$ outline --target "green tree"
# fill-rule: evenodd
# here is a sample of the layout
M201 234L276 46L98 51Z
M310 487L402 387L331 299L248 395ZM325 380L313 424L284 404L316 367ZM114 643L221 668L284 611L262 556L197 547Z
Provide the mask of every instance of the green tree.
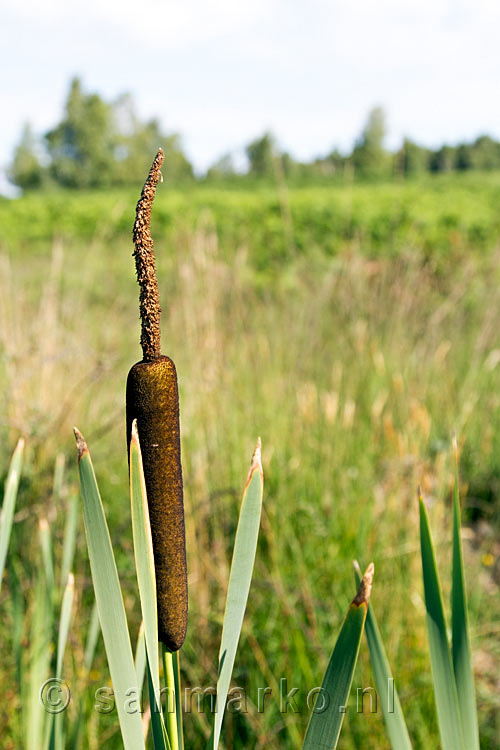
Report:
M71 83L63 120L45 136L50 160L50 171L55 181L63 186L81 188L96 187L111 184L113 180L113 164L115 155L116 137L112 106L105 102L96 94L84 94L79 78L74 78Z
M250 167L249 172L252 176L261 177L273 177L275 170L274 161L279 154L274 137L271 133L267 132L263 136L253 141L246 146L246 154L248 158Z
M166 135L162 132L158 119L152 119L145 123L141 122L136 114L133 100L129 94L124 94L112 105L113 113L116 145L114 149L115 161L113 172L113 181L118 184L136 184L144 178L144 174L152 155L161 145L165 153L165 165L163 171L167 180L175 183L193 178L193 170L183 151L180 138L177 134Z
M386 135L386 118L384 110L380 107L375 107L370 112L362 132L355 144L351 158L355 171L363 176L372 177L377 177L389 174L391 163L391 157L384 147L384 142Z
M39 188L42 184L44 180L44 171L38 155L38 145L29 123L26 123L23 129L20 141L15 150L12 162L8 168L8 179L15 185L19 187L24 191Z
M457 146L456 151L455 164L455 168L461 171L470 170L473 166L473 148L470 144L462 143Z
M431 153L430 161L429 162L430 170L434 172L449 172L455 169L457 157L457 149L448 145L444 145L439 149Z
M477 138L471 147L471 154L472 168L484 170L500 169L500 143L494 140L490 137L486 135L482 135Z
M396 160L399 166L400 171L405 175L415 175L423 173L427 170L429 165L430 151L420 146L412 140L405 138L400 151L396 156Z
M226 153L217 160L208 170L206 175L206 179L212 181L224 181L230 179L234 179L237 173L235 167L233 157L231 153Z

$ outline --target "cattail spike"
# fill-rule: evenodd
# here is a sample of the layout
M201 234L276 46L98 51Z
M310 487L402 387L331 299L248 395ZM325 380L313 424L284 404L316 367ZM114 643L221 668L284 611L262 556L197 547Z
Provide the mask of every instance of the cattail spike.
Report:
M148 175L136 207L136 216L133 231L133 239L135 247L134 254L136 265L137 278L140 288L141 345L143 352L143 361L152 361L160 356L160 304L154 252L154 244L150 230L152 206L158 182L162 178L160 170L164 160L163 150L159 148Z

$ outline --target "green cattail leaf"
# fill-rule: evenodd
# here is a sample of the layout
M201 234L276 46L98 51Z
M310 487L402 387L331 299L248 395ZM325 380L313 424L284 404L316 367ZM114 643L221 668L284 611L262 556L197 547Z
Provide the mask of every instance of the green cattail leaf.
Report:
M184 750L183 723L183 717L181 695L180 659L180 651L178 650L172 654L174 678L175 699L176 715L177 719L178 739L179 750Z
M90 620L90 624L88 629L83 660L84 668L87 678L92 666L100 630L99 616L96 602L94 599ZM80 750L80 734L84 720L83 701L78 701L77 716L73 729L71 741L68 745L73 750Z
M44 727L47 716L41 701L41 692L46 681L49 677L50 657L50 630L51 626L46 584L40 577L35 584L33 610L31 614L31 624L29 636L28 657L29 692L23 703L26 719L26 737L25 746L27 750L39 750L43 745Z
M213 749L217 750L219 742L226 700L249 592L255 557L261 515L263 488L263 476L261 462L261 447L259 438L252 462L244 491L237 529L229 580L219 659L215 720L213 736Z
M337 746L344 718L364 627L373 576L373 563L367 570L355 598L349 608L338 637L322 682L321 689L317 696L315 705L311 714L304 741L303 750L334 750Z
M162 650L164 671L164 675L167 691L167 699L168 703L166 715L168 730L168 734L172 748L172 750L179 750L179 725L177 721L178 694L174 695L176 688L176 683L174 671L174 661L173 657L175 652L169 652L164 644L162 644ZM172 704L172 696L174 699Z
M55 580L54 575L53 554L52 541L49 524L46 518L41 518L39 522L39 533L43 565L45 574L47 590L51 600L55 594L54 587Z
M451 607L452 613L452 658L463 730L464 743L467 750L479 750L479 739L477 714L473 673L472 669L468 622L467 601L460 531L461 525L459 491L458 463L455 444L455 476L453 506L453 553Z
M150 667L148 656L146 651L146 667L150 700L151 718L151 722L154 750L172 750L169 740L161 711L161 707L155 689L153 681L152 671Z
M84 655L84 666L86 671L89 672L92 666L98 638L100 631L99 615L96 602L94 602L90 619L90 623L88 631Z
M5 485L0 524L0 591L2 586L3 575L12 526L14 513L21 471L24 446L24 440L20 438L12 457Z
M139 694L143 694L142 693L146 668L146 655L145 634L144 623L142 620L141 623L137 638L135 654L135 667L137 683Z
M151 672L151 676L157 703L160 709L159 657L158 642L158 621L156 583L153 549L145 482L136 420L133 420L130 444L130 488L132 523L136 569L144 628L147 659Z
M88 448L81 434L75 430L78 445L80 478L82 491L85 527L92 577L101 627L113 686L124 746L125 750L145 750L141 718L139 711L126 710L135 696L138 703L140 697L137 691L136 677L125 610L108 528Z
M464 746L458 698L451 656L448 641L443 604L434 550L427 511L421 494L419 492L421 551L428 634L429 640L431 663L439 728L443 750L470 750Z
M72 608L74 593L74 577L72 573L69 573L63 596L58 631L56 677L59 681L62 677L63 661L71 619ZM49 750L63 750L62 724L64 719L64 712L52 714L51 719L52 723L50 733Z
M365 626L365 632L369 648L372 667L377 691L382 703L382 709L388 737L393 750L411 750L412 746L394 680L373 609L371 603L368 608ZM354 565L355 578L357 586L361 584L361 571L356 561ZM387 695L387 700L383 697Z
M56 677L61 679L64 654L71 620L72 606L74 594L74 577L72 573L69 573L63 596L58 631L57 661L56 672Z
M78 512L79 508L78 497L76 494L70 496L68 501L64 531L63 548L60 578L60 582L61 590L65 586L69 573L73 566L74 555L75 549L78 524Z

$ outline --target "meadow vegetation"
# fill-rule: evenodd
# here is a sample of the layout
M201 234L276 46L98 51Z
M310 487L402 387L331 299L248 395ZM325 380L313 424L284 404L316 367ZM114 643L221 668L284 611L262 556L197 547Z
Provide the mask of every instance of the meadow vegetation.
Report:
M500 634L498 512L500 436L500 199L500 174L471 173L376 185L347 183L288 188L284 183L230 188L199 185L180 191L160 186L152 221L163 310L163 351L176 361L179 378L190 605L188 634L180 661L185 685L215 685L218 642L241 488L257 434L262 438L265 481L262 525L251 591L232 682L248 691L247 714L228 714L223 733L227 748L298 748L309 717L304 695L321 681L342 617L355 592L350 561L375 562L376 580L371 601L381 629L415 748L439 747L426 632L419 553L417 485L421 485L429 509L440 570L450 571L451 488L453 483L452 436L456 431L461 457L465 558L482 748L496 748L498 734ZM0 427L2 476L19 435L26 437L26 455L4 584L0 594L2 651L0 673L4 691L0 720L4 748L26 746L25 705L36 713L36 684L29 693L34 648L32 624L37 612L37 583L47 562L47 522L56 571L61 564L64 523L78 483L72 425L85 431L112 533L132 634L141 622L134 578L125 435L125 376L139 356L139 326L131 238L136 192L108 192L30 194L18 200L0 202ZM94 690L110 681L101 641L90 668L84 657L94 597L81 533L77 538L73 619L63 671L73 696L67 712L74 719L82 710L81 748L120 748L117 716L92 711ZM354 689L339 746L346 750L387 748L381 713L357 713ZM194 712L185 723L187 746L200 747L210 728L207 717ZM299 713L280 714L279 680L299 689ZM353 687L373 686L367 650L363 642ZM267 685L273 690L263 714L257 711L257 689Z

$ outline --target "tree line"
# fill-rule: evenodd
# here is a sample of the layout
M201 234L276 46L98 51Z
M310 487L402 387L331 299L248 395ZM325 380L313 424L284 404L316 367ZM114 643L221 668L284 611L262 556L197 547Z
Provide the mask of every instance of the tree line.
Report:
M380 106L372 110L350 153L342 153L336 149L309 162L298 162L288 153L281 150L275 136L266 132L245 147L248 167L245 173L237 170L231 153L224 155L201 177L196 178L193 167L183 150L179 134L164 134L158 120L141 121L137 116L132 98L127 94L109 103L97 94L84 92L80 79L74 77L69 88L62 120L43 136L36 136L28 124L24 129L8 169L8 176L11 182L23 190L45 189L54 186L85 189L138 184L144 177L144 169L159 144L164 148L170 183L177 184L198 179L213 182L284 178L303 181L328 179L348 175L352 178L375 179L455 171L500 169L500 143L487 135L481 135L473 141L452 146L444 145L436 149L426 148L405 137L399 150L390 152L384 145L387 132L386 115Z

